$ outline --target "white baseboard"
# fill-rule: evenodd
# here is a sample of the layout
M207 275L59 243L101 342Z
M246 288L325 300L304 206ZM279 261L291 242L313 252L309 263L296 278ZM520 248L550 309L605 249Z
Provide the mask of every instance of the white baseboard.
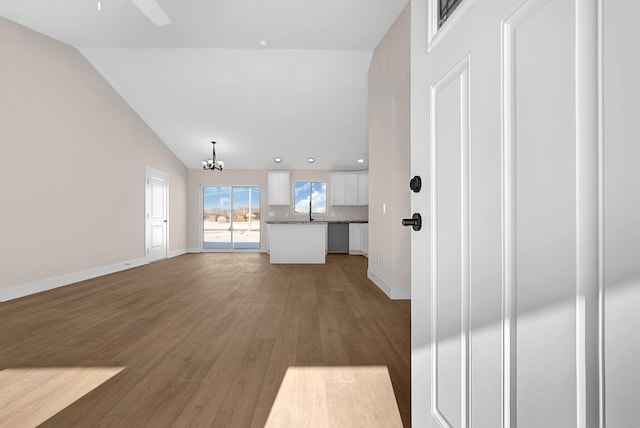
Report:
M198 253L202 252L202 249L200 248L188 248L187 251L187 253Z
M391 299L394 300L411 300L411 287L393 287L389 285L368 268L367 273L367 277Z
M359 255L368 258L368 253L360 250L349 250L349 255Z
M128 269L140 266L148 263L145 258L141 258L111 265L94 268L82 271L44 279L4 289L0 289L0 302L3 302L49 290L71 284Z
M186 254L188 250L184 249L181 249L177 250L169 251L168 254L167 258L171 258Z

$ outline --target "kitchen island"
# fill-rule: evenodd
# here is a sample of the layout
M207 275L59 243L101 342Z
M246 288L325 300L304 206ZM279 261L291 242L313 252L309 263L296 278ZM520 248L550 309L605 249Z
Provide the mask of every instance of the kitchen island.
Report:
M326 260L327 246L327 222L305 221L275 221L273 222L268 222L269 234L269 246L270 262L273 264L324 264Z

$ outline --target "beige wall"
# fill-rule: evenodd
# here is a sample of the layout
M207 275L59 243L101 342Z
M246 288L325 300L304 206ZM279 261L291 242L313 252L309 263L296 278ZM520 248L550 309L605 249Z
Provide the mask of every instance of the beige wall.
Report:
M369 190L369 277L392 298L410 298L410 229L400 225L403 217L410 217L410 191L408 185L410 178L410 53L410 9L408 5L385 35L374 52L369 71Z
M334 207L330 206L331 188L331 172L324 170L297 170L291 171L291 206L268 206L268 170L242 170L206 171L199 169L189 169L188 177L188 250L194 252L202 251L202 185L235 186L259 186L261 190L261 247L265 250L266 229L265 222L271 220L282 220L286 221L305 220L307 216L293 213L293 182L298 181L315 181L327 183L327 215L314 214L313 219L320 221L367 220L368 211L367 207Z
M34 282L144 258L144 182L145 166L150 166L168 173L170 182L170 252L175 255L186 250L186 193L187 169L76 49L4 19L0 18L0 258L0 291Z

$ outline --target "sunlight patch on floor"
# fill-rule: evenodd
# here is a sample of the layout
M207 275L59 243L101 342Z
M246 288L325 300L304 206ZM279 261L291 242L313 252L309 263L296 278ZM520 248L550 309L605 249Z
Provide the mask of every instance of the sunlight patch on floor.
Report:
M382 427L387 428L402 427L401 420L387 366L339 366L337 367L289 367L284 377L265 426L266 428L297 427Z
M35 427L85 395L120 372L125 367L61 367L57 368L11 368L0 371L0 427Z

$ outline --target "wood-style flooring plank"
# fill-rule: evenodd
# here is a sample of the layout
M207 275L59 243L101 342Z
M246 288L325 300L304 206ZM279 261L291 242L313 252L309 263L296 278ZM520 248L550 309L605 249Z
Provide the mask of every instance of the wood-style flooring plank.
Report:
M0 304L0 369L54 368L74 370L80 368L123 370L80 397L74 397L64 409L57 409L42 423L42 427L184 427L193 426L264 427L288 371L293 368L349 370L384 367L395 394L351 426L383 420L388 413L376 413L379 409L397 407L404 426L410 426L410 301L391 301L366 277L367 261L366 257L328 254L326 265L271 265L266 254L228 253L200 253L181 256ZM326 420L343 421L351 415L340 397L358 397L357 383L342 384L331 381L322 386L306 384L303 376L296 381L296 388L308 388L308 393L325 390ZM359 383L369 390L349 406L363 410L379 399L374 379L362 378ZM47 388L63 396L75 388L48 384ZM31 393L46 400L48 394ZM5 395L14 393L11 385ZM74 380L64 375L65 383Z

